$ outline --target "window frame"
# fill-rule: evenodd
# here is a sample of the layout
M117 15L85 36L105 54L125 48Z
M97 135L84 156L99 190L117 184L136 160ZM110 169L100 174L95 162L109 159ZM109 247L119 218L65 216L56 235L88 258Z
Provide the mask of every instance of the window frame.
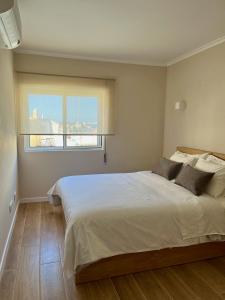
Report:
M54 146L50 147L46 146L38 147L31 147L30 144L30 136L32 135L25 135L24 138L24 151L27 152L57 152L64 151L62 152L73 151L97 151L101 150L103 151L105 147L105 141L104 136L100 135L97 135L98 141L98 145L96 146L67 146L67 136L69 135L63 134L62 133L63 139L63 145L62 147L58 146Z

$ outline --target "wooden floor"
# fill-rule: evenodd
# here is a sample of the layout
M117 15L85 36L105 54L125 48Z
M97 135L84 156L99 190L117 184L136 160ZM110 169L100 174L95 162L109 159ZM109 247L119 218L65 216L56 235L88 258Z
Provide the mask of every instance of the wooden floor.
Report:
M144 272L86 284L74 286L73 280L67 281L64 276L62 269L63 245L64 232L63 217L62 212L60 207L55 208L47 203L37 203L33 204L21 204L19 208L18 215L5 269L0 287L0 299L3 300L58 300L69 300L73 299L78 300L120 300L177 299L181 300L190 299L206 299L208 300L225 299L225 258L215 259L152 271Z

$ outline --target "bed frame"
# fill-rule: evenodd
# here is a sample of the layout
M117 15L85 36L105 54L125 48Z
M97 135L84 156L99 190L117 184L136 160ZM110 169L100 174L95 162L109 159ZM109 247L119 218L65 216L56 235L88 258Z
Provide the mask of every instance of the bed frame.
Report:
M225 242L209 242L205 243L183 247L168 248L160 250L143 252L126 254L118 255L100 260L96 262L78 267L75 277L76 284L122 275L149 270L181 264L217 257L225 255ZM209 153L221 159L225 160L225 154L185 147L179 147L176 149L182 152L190 154L198 154Z

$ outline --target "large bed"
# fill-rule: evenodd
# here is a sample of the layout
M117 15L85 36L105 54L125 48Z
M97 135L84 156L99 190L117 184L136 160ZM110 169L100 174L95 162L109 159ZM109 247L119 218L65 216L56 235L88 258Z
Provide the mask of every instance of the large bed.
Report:
M206 194L197 197L187 190L160 176L148 171L143 172L73 176L66 177L59 179L49 192L50 195L60 197L64 213L66 225L64 260L64 270L69 277L75 274L77 283L134 272L218 256L225 254L225 196L216 199ZM184 152L199 153L203 151L189 148L178 148ZM217 153L216 155L223 158L225 157Z

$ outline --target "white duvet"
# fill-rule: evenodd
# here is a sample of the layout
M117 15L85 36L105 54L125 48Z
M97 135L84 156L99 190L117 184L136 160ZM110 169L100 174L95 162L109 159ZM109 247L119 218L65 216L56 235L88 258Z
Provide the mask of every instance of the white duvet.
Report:
M61 197L67 225L65 239L64 270L69 277L75 272L77 267L107 257L119 254L156 250L164 248L183 246L207 241L210 236L225 235L225 212L223 199L216 199L205 195L197 197L187 190L157 175L144 171L145 172L110 174L73 176L59 179L49 192L50 195L57 195Z

